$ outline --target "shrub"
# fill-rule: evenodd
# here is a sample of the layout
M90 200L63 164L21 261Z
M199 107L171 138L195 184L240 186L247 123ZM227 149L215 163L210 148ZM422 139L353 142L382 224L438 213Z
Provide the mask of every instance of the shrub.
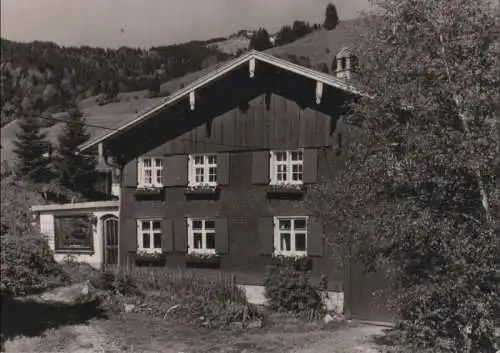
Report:
M73 256L67 256L61 263L63 271L67 274L72 284L81 283L94 278L99 275L99 270L98 270L87 263L75 261Z
M266 273L265 284L265 295L271 309L280 312L292 313L301 316L306 316L311 319L316 319L322 315L326 310L321 291L319 287L312 284L310 280L310 274L304 270L303 266L300 261L293 259L278 258L276 264L271 266Z
M115 294L126 296L142 296L141 290L139 289L135 280L130 274L122 271L103 270L98 275L91 279L91 284L96 288L104 291L108 291Z
M64 272L61 265L54 260L53 253L49 247L47 242L43 236L38 234L18 236L5 235L1 237L1 245L2 249L1 258L1 293L12 296L25 295L42 291L69 282L69 278Z
M180 273L173 274L162 271L142 271L133 274L140 289L146 294L144 299L147 312L155 315L164 316L169 315L174 316L178 319L184 319L190 321L195 321L201 325L209 327L220 327L229 325L235 321L243 324L262 318L262 313L253 305L249 304L243 290L236 286L231 279L223 277L211 280L202 277Z

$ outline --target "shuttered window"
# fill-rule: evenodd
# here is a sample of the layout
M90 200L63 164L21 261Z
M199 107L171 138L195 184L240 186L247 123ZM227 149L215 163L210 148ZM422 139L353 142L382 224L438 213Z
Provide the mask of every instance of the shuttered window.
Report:
M216 254L216 223L214 219L189 218L188 221L188 253L193 253Z
M137 245L138 250L150 253L162 253L162 220L158 219L159 220L153 219L155 220L138 220L137 223Z
M271 184L303 184L303 150L292 150L290 151L271 151L270 162L271 180Z
M295 256L303 256L307 255L307 217L274 217L274 255Z
M138 174L138 187L142 188L163 187L163 178L164 160L161 158L140 158L137 165L138 169L137 176Z

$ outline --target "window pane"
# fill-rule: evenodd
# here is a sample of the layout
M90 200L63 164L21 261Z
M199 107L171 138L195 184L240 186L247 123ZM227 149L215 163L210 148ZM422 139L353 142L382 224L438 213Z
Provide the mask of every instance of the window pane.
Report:
M161 222L159 221L153 221L153 229L157 230L161 229Z
M150 247L150 237L149 233L144 233L142 234L143 240L143 248L149 249Z
M291 251L290 233L282 233L280 234L281 242L281 250L284 251Z
M195 156L195 159L194 160L196 165L204 164L203 163L203 158L204 160L203 156Z
M211 164L215 164L217 163L217 159L216 155L209 155L208 158L208 163Z
M298 251L306 251L306 235L303 233L296 233L295 236L295 250Z
M294 161L301 161L302 159L302 152L300 151L296 151L291 153L291 159Z
M295 219L294 222L294 229L298 230L298 229L302 230L306 229L306 220L304 219Z
M151 167L151 159L147 158L149 159L144 159L143 162L144 167L149 168Z
M206 248L209 249L215 249L215 233L207 233L206 236Z
M280 220L279 223L279 229L282 230L290 230L291 228L291 221L289 220Z
M194 233L194 248L197 249L202 249L202 234L200 233Z
M152 182L152 171L150 170L145 170L144 173L145 177L144 179L146 184L151 184Z
M158 184L162 184L163 178L163 174L162 169L158 169L156 172L156 181Z
M162 245L161 240L161 233L154 233L154 248L161 249Z
M203 167L197 167L195 170L195 181L198 182L203 182L204 180L204 171Z
M216 177L217 169L216 167L210 167L209 170L209 180L210 182L214 182L216 181Z
M162 167L162 163L163 163L162 159L155 159L155 165L156 167L160 167L160 168Z
M198 220L193 220L192 225L193 229L202 229L202 221Z
M142 230L146 230L150 229L150 221L143 221L142 220L141 225Z
M286 152L276 152L276 160L279 161L285 161L286 159Z
M215 229L215 221L211 220L207 220L206 222L205 220L205 227L207 230L210 229Z

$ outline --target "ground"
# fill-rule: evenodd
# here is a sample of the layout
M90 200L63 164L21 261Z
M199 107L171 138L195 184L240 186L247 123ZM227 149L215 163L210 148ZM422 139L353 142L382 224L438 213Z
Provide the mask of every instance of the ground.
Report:
M285 316L274 316L265 328L240 330L222 330L216 331L185 326L171 319L156 319L135 313L122 313L104 317L93 318L82 324L71 324L48 328L44 332L8 338L5 344L5 351L14 353L33 352L63 352L80 353L103 352L135 352L196 353L209 352L230 353L243 352L247 353L256 352L269 353L273 352L316 353L366 353L377 352L373 338L382 333L382 327L348 324L328 326L318 323L309 323Z

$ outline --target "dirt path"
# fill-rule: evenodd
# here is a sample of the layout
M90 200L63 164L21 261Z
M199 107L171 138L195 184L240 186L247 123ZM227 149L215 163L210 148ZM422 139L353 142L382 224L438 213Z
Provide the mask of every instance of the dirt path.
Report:
M367 326L350 327L346 329L333 332L326 338L311 345L306 348L295 350L289 353L375 353L380 352L372 342L373 338L383 334L383 327L365 325Z

